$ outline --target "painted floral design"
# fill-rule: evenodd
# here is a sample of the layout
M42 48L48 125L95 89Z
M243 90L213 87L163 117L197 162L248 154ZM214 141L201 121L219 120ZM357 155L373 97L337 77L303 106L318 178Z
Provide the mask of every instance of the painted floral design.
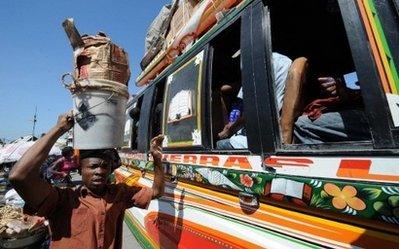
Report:
M268 198L269 196L265 191L272 181L277 178L283 178L301 183L309 187L311 191L303 191L302 198L284 198L280 201L291 201L292 203L300 206L305 204L311 207L321 210L329 210L344 214L372 220L380 220L387 223L399 225L399 186L375 183L353 182L348 186L348 182L340 181L336 179L330 182L326 179L314 179L307 177L297 177L259 172L246 171L230 168L220 168L206 167L194 165L183 165L171 163L166 165L168 166L168 173L181 179L185 179L219 187L220 188L247 192ZM153 169L153 162L129 157L125 159L129 167L149 171Z
M399 218L399 196L390 196L387 200L387 202L380 202L382 201L376 202L374 203L373 208L379 213L386 216L392 216L396 218Z
M219 186L229 187L229 188L237 190L242 191L242 188L238 186L234 183L227 177L218 171L205 168L197 168L196 171L197 172L212 185Z
M355 187L347 185L348 186L344 186L342 190L337 186L336 185L331 183L328 183L324 185L324 190L328 195L333 196L332 202L333 206L337 209L343 209L348 206L355 210L361 211L365 209L366 205L360 198L356 197L357 193L357 191Z
M195 180L198 182L203 182L203 178L201 174L197 173L195 173Z
M253 186L253 182L254 183L252 178L247 174L241 174L240 176L240 180L241 184L242 184L246 187L251 188Z

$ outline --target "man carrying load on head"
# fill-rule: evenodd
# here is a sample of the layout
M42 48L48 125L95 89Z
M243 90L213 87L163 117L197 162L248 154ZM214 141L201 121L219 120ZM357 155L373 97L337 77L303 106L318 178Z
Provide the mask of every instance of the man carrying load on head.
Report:
M73 126L73 115L69 113L59 117L57 124L44 136L37 141L24 155L14 167L9 177L10 181L20 195L25 201L25 212L49 218L52 237L51 248L122 248L122 224L125 209L133 207L147 208L151 199L160 197L164 191L164 175L161 160L161 145L163 138L162 134L151 140L151 151L154 161L155 178L152 188L142 187L133 187L122 184L108 184L108 177L114 169L121 164L117 152L113 149L81 151L79 158L82 174L83 185L73 188L60 188L52 186L39 177L39 170L40 166L47 156L55 141Z

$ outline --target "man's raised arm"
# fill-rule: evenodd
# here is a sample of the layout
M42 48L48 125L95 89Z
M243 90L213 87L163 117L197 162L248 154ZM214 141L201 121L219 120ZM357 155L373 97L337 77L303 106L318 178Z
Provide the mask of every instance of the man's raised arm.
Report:
M162 154L161 149L162 143L164 136L162 135L158 135L158 136L152 139L150 147L151 145L150 151L153 157L154 163L154 180L152 188L153 190L153 198L157 198L163 195L164 193L164 173L162 165Z
M51 190L51 186L39 177L39 168L47 157L52 147L60 136L61 136L73 126L73 118L72 113L68 113L59 117L56 125L33 145L22 157L13 168L9 176L9 180L18 193L29 206L36 207L42 203L48 195Z

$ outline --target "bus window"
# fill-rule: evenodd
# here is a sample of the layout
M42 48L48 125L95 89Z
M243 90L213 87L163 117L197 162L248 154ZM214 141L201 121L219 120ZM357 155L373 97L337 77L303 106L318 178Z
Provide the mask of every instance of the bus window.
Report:
M124 134L123 140L123 144L122 148L130 148L131 144L132 126L132 120L129 118L127 118L125 123ZM125 115L126 116L128 116L129 112L129 111L127 108Z
M163 123L162 127L164 136L163 147L167 148L188 147L202 147L203 143L202 138L203 136L201 108L201 99L203 79L203 75L204 51L202 51L166 78L166 80L163 110Z
M156 85L154 99L152 108L151 123L151 137L154 137L162 133L162 128L163 106L164 90L165 86L164 81Z
M128 109L128 113L130 118L131 118L131 136L130 140L131 140L130 146L132 150L137 150L138 144L138 133L139 125L140 113L143 97L141 97L136 101L138 102L133 103L132 107Z
M336 0L323 1L317 0L304 1L283 0L270 2L270 20L272 40L274 79L275 96L281 131L283 144L318 144L355 141L371 141L371 136L368 121L364 111L364 106L361 93L361 84L357 79L356 69L354 64L340 10ZM275 53L291 58L291 62L282 67L286 72L277 71ZM278 94L282 74L285 78L283 86L284 94Z
M220 34L211 44L213 51L212 74L212 127L213 147L220 150L245 149L248 147L245 132L245 126L242 83L241 80L240 31L241 21L239 19Z

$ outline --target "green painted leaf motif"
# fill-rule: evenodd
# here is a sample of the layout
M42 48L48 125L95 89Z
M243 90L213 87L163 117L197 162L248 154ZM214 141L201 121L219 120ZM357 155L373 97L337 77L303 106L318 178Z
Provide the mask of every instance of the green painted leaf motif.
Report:
M146 168L147 163L144 161L139 161L138 164L139 167L142 168Z
M374 210L375 210L379 213L384 215L391 216L392 214L390 208L383 202L375 202L373 205Z
M382 190L374 188L365 188L361 190L361 195L363 195L366 199L371 200L373 200L379 197L379 196L382 192Z
M235 173L229 173L227 177L231 179L236 179L238 175Z
M153 162L149 161L148 160L145 164L144 168L148 170L152 170L153 168Z
M253 187L253 192L258 194L262 194L263 192L263 187L259 185L257 186L254 188Z
M310 206L315 206L317 202L317 198L316 195L313 195L311 199Z
M324 201L318 196L320 195L315 194L314 196L313 194L310 205L316 207L320 205L322 205L320 204Z
M328 198L329 196L323 189L320 194L321 198L322 198L325 199L323 198Z
M260 177L256 177L255 180L256 184L261 184L263 179Z
M331 201L328 195L323 191L319 194L314 194L312 197L311 201L310 206L323 209L331 209Z
M399 207L399 196L392 196L388 198L388 202L391 206L392 207Z

